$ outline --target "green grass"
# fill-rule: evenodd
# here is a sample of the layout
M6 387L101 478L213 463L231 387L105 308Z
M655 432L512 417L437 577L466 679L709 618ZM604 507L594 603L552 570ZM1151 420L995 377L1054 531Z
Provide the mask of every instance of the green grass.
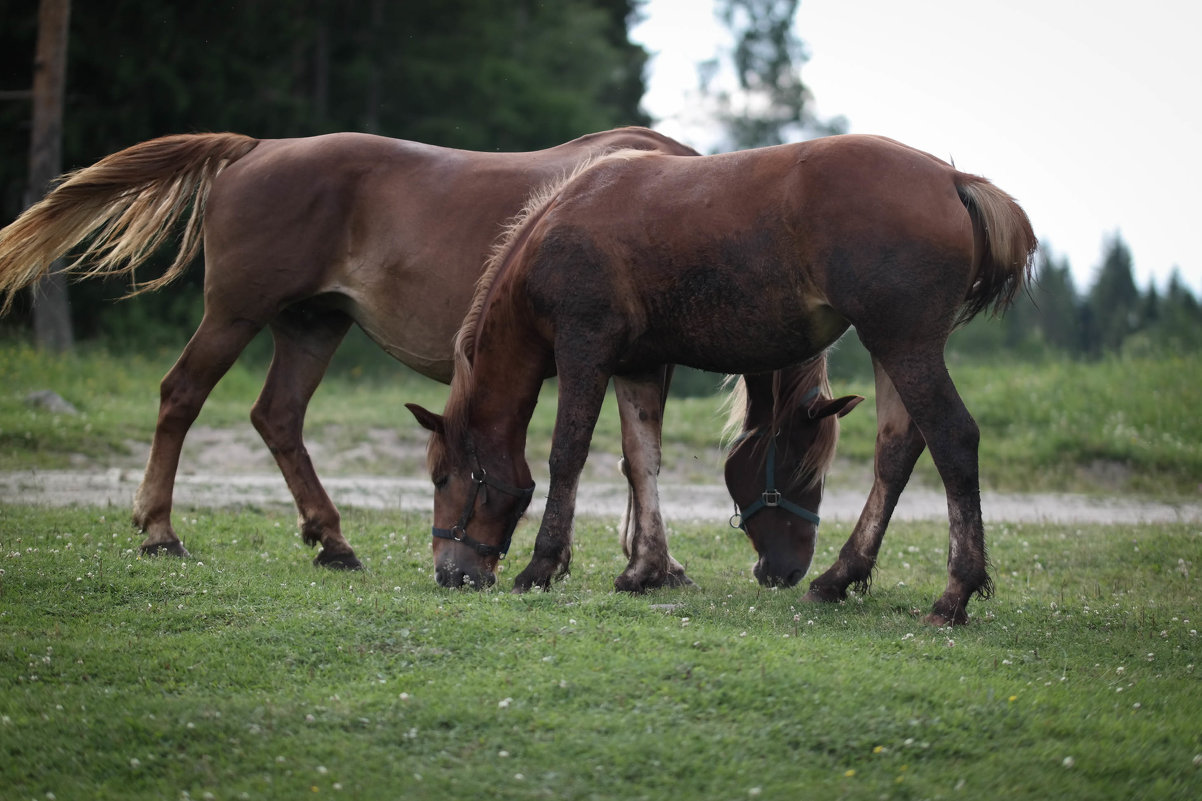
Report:
M673 549L700 586L630 598L610 591L622 563L610 520L581 522L572 577L549 592L517 597L504 592L529 554L535 527L523 524L499 588L480 593L442 590L432 580L425 516L347 511L345 528L368 569L355 575L314 570L295 532L292 510L180 511L176 523L195 559L139 559L124 509L51 509L0 505L0 797L16 799L261 798L736 799L821 798L1194 799L1202 785L1202 657L1198 525L1088 528L998 524L989 530L997 596L972 603L973 623L954 630L928 628L915 618L942 590L946 552L945 524L892 525L872 593L837 606L800 604L800 589L765 591L752 581L750 546L722 526L682 525L673 530ZM815 568L828 565L848 530L825 526Z

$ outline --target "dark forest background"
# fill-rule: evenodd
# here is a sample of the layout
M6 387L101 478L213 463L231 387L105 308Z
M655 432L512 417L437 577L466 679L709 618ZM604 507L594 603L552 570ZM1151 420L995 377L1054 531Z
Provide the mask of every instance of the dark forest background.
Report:
M628 124L653 124L641 108L648 53L628 40L629 28L639 12L639 0L403 0L244 0L240 2L177 3L155 0L72 3L62 146L64 171L81 167L134 143L170 133L231 130L266 139L353 130L476 150L529 150L552 146L585 133ZM1108 355L1202 349L1202 309L1178 272L1165 287L1136 286L1133 255L1117 232L1107 242L1091 286L1075 287L1068 262L1046 248L1040 255L1036 283L1002 320L978 320L952 338L952 358L1097 358ZM724 113L723 97L714 98L714 124L725 129L732 149L839 130L839 122L826 124L807 118L808 93L800 77L806 54L802 31L792 30L798 0L721 0L718 13L736 35L730 62L745 90L766 92L771 102L764 119L750 120ZM76 339L113 348L181 347L200 317L202 270L157 293L117 304L125 285L93 281L71 285L71 316ZM38 0L0 0L0 225L19 215L28 194L30 99ZM334 364L370 370L392 364L363 338L351 338ZM0 325L0 336L28 337L30 312L25 300ZM835 371L862 373L867 367L851 347ZM247 358L268 358L267 341L253 347Z

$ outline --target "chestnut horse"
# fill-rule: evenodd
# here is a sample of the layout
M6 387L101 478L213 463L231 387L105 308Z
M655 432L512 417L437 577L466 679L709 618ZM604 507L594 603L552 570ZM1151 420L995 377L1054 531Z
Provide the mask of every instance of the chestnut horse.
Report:
M743 531L760 556L752 572L763 586L793 586L807 573L815 550L825 475L834 458L839 432L838 420L865 399L855 395L830 399L826 354L807 363L771 373L742 376L735 383L728 400L730 411L725 433L731 440L725 459L724 478L736 509L730 524Z
M607 384L613 374L635 383L652 380L658 367L669 362L745 376L785 368L818 356L851 325L900 399L889 430L881 432L877 468L884 499L873 510L890 509L925 442L947 490L950 538L947 587L927 618L932 624L966 623L969 598L991 592L980 503L977 453L979 431L947 373L943 351L950 332L985 308L1004 309L1029 275L1036 242L1029 220L1012 198L985 179L960 172L935 157L885 138L850 135L695 159L637 153L611 154L532 206L484 275L460 334L452 389L443 416L410 405L420 423L432 430L427 462L435 485L434 526L454 528L478 542L495 545L508 539L525 504L520 494L480 491L473 474L519 489L531 483L524 452L525 433L543 378L559 374L559 403L551 453L548 499L529 565L515 578L515 591L548 586L569 568L576 487ZM842 597L850 583L868 580L887 514L861 523L834 567L813 583L808 597L824 601ZM662 528L642 532L618 588L637 576L663 573L666 544ZM454 544L436 558L481 578L495 568L495 559Z
M134 499L133 522L146 534L141 551L188 556L171 523L173 487L184 437L212 389L259 330L269 326L274 337L275 355L250 417L274 457L295 500L304 542L323 546L314 563L355 569L361 565L341 530L340 516L321 484L302 440L305 409L350 324L356 323L389 354L421 374L445 383L451 381L453 338L468 308L476 281L502 228L538 186L557 180L585 160L620 148L653 149L680 155L696 155L691 149L648 129L626 128L589 135L547 150L528 153L475 153L356 133L281 140L260 140L234 133L169 136L134 145L72 175L0 233L0 294L8 294L0 312L8 310L15 292L44 276L51 263L91 236L72 268L87 275L130 273L171 236L179 219L191 208L173 264L159 278L135 286L136 292L156 289L178 277L205 243L204 318L162 383L160 409L145 475ZM658 441L658 431L639 431L648 411L623 409L623 442ZM638 398L650 407L662 402L662 380L658 399Z

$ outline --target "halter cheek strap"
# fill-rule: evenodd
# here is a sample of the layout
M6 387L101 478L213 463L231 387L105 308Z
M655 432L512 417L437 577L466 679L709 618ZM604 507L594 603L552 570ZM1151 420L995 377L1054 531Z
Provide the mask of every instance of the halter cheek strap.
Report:
M495 557L503 559L508 552L516 525L510 526L502 545L498 547L478 541L467 534L466 528L474 514L477 498L482 488L488 486L515 497L524 498L528 502L534 491L534 486L527 488L519 488L490 477L480 465L472 474L473 488L467 498L459 521L449 529L433 527L432 532L433 537L461 543L474 550L482 557Z
M821 523L818 515L784 498L775 485L775 458L776 448L775 437L769 441L766 463L765 489L758 499L741 511L736 511L729 524L746 531L746 521L766 508L781 508L817 526Z
M730 525L746 532L746 521L766 508L781 508L817 526L821 523L818 515L784 498L776 486L775 458L776 454L776 437L771 435L768 446L765 471L765 488L760 498L740 511L736 502L736 511L730 520ZM815 387L804 396L799 405L808 405L816 399L819 393L819 388ZM739 439L742 440L759 434L746 431Z

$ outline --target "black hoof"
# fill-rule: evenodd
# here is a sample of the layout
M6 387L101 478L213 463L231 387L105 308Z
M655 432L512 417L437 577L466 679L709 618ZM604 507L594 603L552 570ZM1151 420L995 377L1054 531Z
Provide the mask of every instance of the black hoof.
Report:
M694 582L683 572L669 572L665 573L656 573L646 576L624 573L614 580L615 591L633 594L641 594L651 590L663 588L677 588L689 586L694 586Z
M141 546L141 553L146 556L172 556L182 558L190 558L191 555L179 540L173 542L157 543Z
M337 570L364 570L363 565L352 552L344 553L330 554L324 549L317 554L312 563L318 567L322 567Z

